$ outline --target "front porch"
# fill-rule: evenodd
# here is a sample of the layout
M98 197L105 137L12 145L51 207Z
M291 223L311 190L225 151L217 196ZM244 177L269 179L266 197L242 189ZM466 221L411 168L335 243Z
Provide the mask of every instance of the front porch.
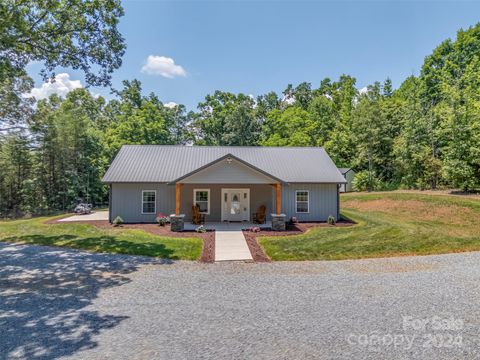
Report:
M229 154L171 182L170 185L175 185L175 213L171 218L173 231L194 230L203 222L206 230L229 231L240 231L254 226L264 228L275 228L279 223L277 214L281 214L282 204L282 187L283 181Z
M224 231L239 231L247 229L253 227L258 227L262 229L271 229L272 223L271 221L267 221L263 224L256 224L252 222L229 222L223 221L225 222L207 222L203 225L207 230ZM193 224L187 221L184 224L184 231L192 231L196 229L200 225Z

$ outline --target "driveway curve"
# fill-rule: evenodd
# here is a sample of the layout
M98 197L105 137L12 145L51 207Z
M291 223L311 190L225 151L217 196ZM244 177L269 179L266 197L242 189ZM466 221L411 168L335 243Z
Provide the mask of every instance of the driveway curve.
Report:
M90 359L106 358L117 359L290 359L294 358L317 359L446 359L479 357L480 303L480 252L435 256L327 262L233 263L204 264L193 262L164 262L148 258L99 254L55 248L0 243L0 359L55 359L59 358Z

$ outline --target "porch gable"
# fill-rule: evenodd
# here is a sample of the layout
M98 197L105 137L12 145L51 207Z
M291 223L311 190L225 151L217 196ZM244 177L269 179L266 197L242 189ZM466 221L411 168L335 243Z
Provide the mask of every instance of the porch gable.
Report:
M177 183L194 184L223 184L227 183L232 184L267 184L278 183L280 180L266 173L247 164L232 156L227 156L217 160L176 181Z

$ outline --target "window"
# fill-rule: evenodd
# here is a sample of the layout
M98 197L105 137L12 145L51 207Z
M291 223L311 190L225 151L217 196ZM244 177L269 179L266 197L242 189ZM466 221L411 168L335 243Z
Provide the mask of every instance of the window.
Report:
M308 213L309 211L309 191L303 190L297 190L296 193L296 212L299 213Z
M156 211L156 191L152 190L143 190L142 193L142 214L154 214Z
M194 189L194 197L193 201L194 205L198 205L200 209L200 213L207 214L211 213L210 212L209 199L210 201L210 190L208 189Z

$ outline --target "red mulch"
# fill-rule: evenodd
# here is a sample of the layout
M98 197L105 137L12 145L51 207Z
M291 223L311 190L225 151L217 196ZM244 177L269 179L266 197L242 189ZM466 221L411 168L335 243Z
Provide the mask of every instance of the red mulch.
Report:
M119 228L126 229L136 229L145 231L155 235L171 237L194 237L201 238L203 242L202 253L200 259L203 262L214 262L215 258L215 231L208 231L204 233L198 233L194 231L172 232L169 224L162 227L157 224L140 223L138 224L123 224L117 227ZM112 224L105 220L78 221L68 222L58 222L59 218L45 221L45 224L57 224L74 223L94 225L95 226L102 229L110 229L114 228Z
M243 231L244 236L246 240L248 246L253 259L256 262L270 262L271 260L265 253L255 237L259 234L247 231Z

